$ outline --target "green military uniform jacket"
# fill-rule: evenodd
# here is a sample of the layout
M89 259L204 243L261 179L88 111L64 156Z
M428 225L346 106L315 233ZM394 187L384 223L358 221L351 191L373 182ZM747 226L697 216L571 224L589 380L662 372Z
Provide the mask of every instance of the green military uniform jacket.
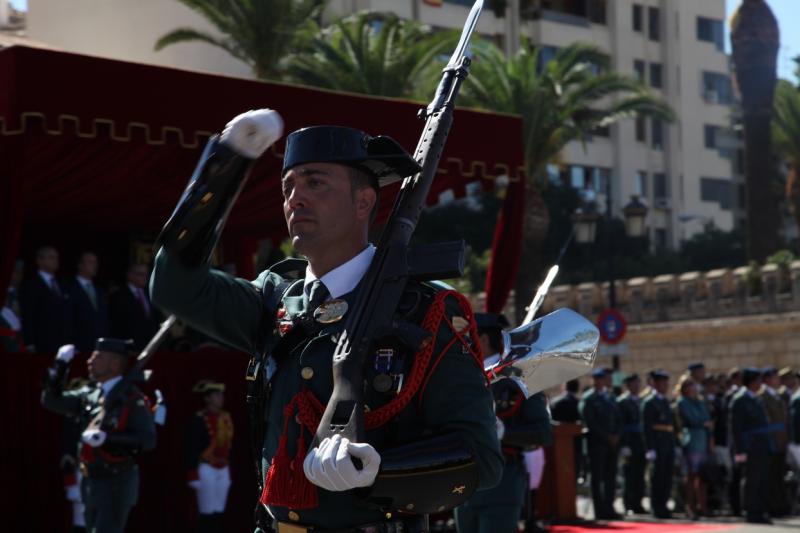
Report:
M633 453L643 453L644 449L644 443L642 434L641 415L641 400L633 397L628 390L617 399L617 404L619 408L622 424L622 433L620 441L620 446L630 448Z
M765 408L769 424L771 429L769 435L771 442L771 452L785 452L788 441L787 425L788 423L788 407L778 393L773 396L765 386L759 394Z
M769 424L766 411L762 400L756 395L752 395L746 387L742 387L734 396L731 406L731 428L733 439L733 450L735 454L749 454L754 453L759 454L768 453L771 447L769 436Z
M280 335L281 328L304 311L303 280L306 264L296 260L292 269L281 263L262 273L252 282L203 267L188 269L162 249L157 256L151 284L151 300L161 308L175 314L194 328L247 353L260 355L271 335ZM500 477L503 463L496 434L492 400L482 369L472 356L457 342L444 354L424 387L391 422L366 433L366 439L378 452L439 434L457 434L473 452L477 464L480 488L495 486ZM345 320L324 326L289 352L279 356L271 377L267 427L262 453L264 473L278 448L283 429L284 407L302 390L310 391L324 406L333 390L332 359L336 336L343 328ZM319 489L319 504L316 508L293 511L285 507L271 506L270 511L279 522L291 519L307 525L331 528L342 528L385 520L385 512L369 503L357 491L331 492ZM412 322L419 325L436 290L428 284L410 282L404 298L411 305L401 306ZM265 307L262 293L273 290L287 278L297 280L283 298L281 316L276 325ZM368 409L374 410L391 401L397 392L380 393L372 386L376 373L371 360L365 369L365 399ZM288 456L294 458L300 430L299 424L288 422ZM433 354L441 353L453 335L443 321ZM403 375L408 376L414 357L395 346ZM447 298L447 318L463 314L457 303ZM358 290L357 286L351 293L341 296L351 307ZM306 445L313 436L303 429Z
M579 409L584 425L588 430L589 438L598 443L607 444L609 436L620 435L623 428L621 413L615 401L607 389L604 394L599 394L593 387L583 394L579 405Z
M791 398L789 406L790 412L790 418L791 440L792 444L800 444L800 390L798 390Z
M668 431L667 427L674 428L674 415L667 397L659 397L658 393L653 392L642 402L642 421L645 444L647 450L666 451L673 452L676 442L674 429Z
M126 398L124 403L111 418L112 426L103 445L97 448L93 448L79 441L76 445L84 474L106 477L123 468L131 467L137 454L154 448L156 443L156 433L154 420L146 398L137 388L133 387ZM69 417L75 421L79 435L86 429L102 408L102 388L98 385L92 385L69 391L63 391L61 383L43 388L42 403L46 409Z

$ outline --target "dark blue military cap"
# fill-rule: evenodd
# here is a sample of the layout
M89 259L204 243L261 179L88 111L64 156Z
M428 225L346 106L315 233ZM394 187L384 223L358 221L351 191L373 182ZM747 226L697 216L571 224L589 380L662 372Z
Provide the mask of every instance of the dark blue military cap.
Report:
M777 368L772 366L769 366L762 369L762 377L766 378L767 377L778 374L778 370Z
M651 379L655 381L658 380L669 379L671 375L667 372L661 369L655 369L657 370L652 370L649 375Z
M705 364L702 362L694 362L690 364L689 364L687 368L689 371L693 371L705 368Z
M134 341L129 339L126 340L110 338L98 338L96 342L95 349L98 351L103 351L115 353L129 357L135 354L134 349Z
M746 385L759 378L762 376L762 372L760 369L753 367L747 367L742 370L742 384Z
M606 377L608 374L605 368L596 368L592 370L591 375L594 378Z
M502 329L508 328L510 324L504 314L492 313L475 313L474 317L476 324L479 329L489 329L493 328Z
M638 380L639 378L638 374L634 373L629 373L631 374L626 375L624 379L623 380L624 383L629 383L633 381Z
M356 168L376 179L381 187L421 171L419 163L407 153L399 143L387 136L379 136L373 137L358 129L336 126L314 126L295 131L287 137L282 174L301 164L316 162L336 163Z

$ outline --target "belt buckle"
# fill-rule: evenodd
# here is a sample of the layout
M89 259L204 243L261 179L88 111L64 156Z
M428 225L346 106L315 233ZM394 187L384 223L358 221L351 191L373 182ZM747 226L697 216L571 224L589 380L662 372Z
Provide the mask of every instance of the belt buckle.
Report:
M308 533L312 531L311 529L293 524L284 522L277 521L277 533Z

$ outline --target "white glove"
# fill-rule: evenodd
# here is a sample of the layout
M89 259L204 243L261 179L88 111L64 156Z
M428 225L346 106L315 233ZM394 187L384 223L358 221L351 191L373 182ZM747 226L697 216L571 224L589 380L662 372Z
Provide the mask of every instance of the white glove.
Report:
M645 455L647 461L654 461L656 458L656 451L654 450L648 450Z
M187 482L188 486L195 490L199 490L199 489L201 485L201 481L199 479L197 480L192 480Z
M330 438L324 439L316 449L310 451L303 464L305 475L310 482L328 491L343 491L361 487L367 487L372 485L378 473L381 459L379 454L371 445L364 443L353 443L337 434ZM353 465L352 457L360 458L363 466L360 471Z
M632 451L630 447L626 446L625 446L620 449L620 455L624 458L630 457L632 455Z
M86 429L82 434L82 441L92 447L99 447L103 445L107 437L107 433L105 431L98 429Z
M230 121L226 126L221 135L220 142L242 155L251 159L257 159L273 144L282 136L284 124L282 119L276 111L268 109L260 109L246 112L239 115Z
M502 440L504 436L505 432L505 426L503 421L498 417L496 417L496 429L498 440Z
M56 360L67 364L74 358L75 350L75 346L71 344L67 344L60 347L57 353Z
M735 454L734 456L734 460L737 464L741 464L746 462L747 460L747 454L741 453L743 454Z

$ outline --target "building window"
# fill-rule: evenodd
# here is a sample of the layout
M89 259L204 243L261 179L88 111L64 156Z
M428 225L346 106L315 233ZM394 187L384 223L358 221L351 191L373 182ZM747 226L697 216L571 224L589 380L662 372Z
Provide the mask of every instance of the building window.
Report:
M666 176L664 173L653 173L653 195L655 200L665 200L669 198Z
M646 136L646 120L644 116L637 114L635 119L636 141L645 143L647 141Z
M611 133L609 126L605 126L601 127L598 127L590 131L591 136L606 138L610 138Z
M713 43L719 51L724 51L724 26L722 21L703 17L697 17L697 40Z
M656 228L654 232L654 242L656 249L662 250L667 247L667 233L666 229L662 228Z
M636 59L634 62L634 70L637 78L641 83L645 83L645 76L646 64L643 60Z
M733 92L730 79L727 75L708 71L703 71L702 82L702 96L705 101L709 103L716 103L725 105L729 105L733 104Z
M663 88L662 70L663 71L661 63L652 63L649 65L650 75L650 85L655 88Z
M602 167L591 167L591 183L587 184L590 187L597 192L602 192L606 191L608 183L610 182L611 176L611 169Z
M632 9L632 21L633 31L638 32L643 32L643 9L642 5L638 4L633 4Z
M642 198L648 198L648 174L643 171L638 171L636 174L635 191L638 196Z
M559 166L554 164L548 164L546 167L547 174L549 183L556 185L561 185L562 181L561 170Z
M717 149L717 137L718 133L721 128L719 126L709 125L704 125L704 144L706 148L711 149Z
M651 124L651 145L654 150L663 150L664 139L663 124L663 120L653 117Z
M574 165L570 167L570 185L572 188L580 190L586 188L586 169L582 166Z
M705 202L713 202L719 204L719 207L724 210L730 210L732 206L732 184L730 180L717 178L700 177L701 193L701 200Z
M592 23L601 24L605 25L607 21L607 0L588 0L589 4L589 18Z
M648 7L648 35L650 40L655 41L660 41L660 8Z
M559 50L559 47L548 45L542 45L538 47L539 58L537 68L537 73L541 74L547 63L555 58L556 55Z

